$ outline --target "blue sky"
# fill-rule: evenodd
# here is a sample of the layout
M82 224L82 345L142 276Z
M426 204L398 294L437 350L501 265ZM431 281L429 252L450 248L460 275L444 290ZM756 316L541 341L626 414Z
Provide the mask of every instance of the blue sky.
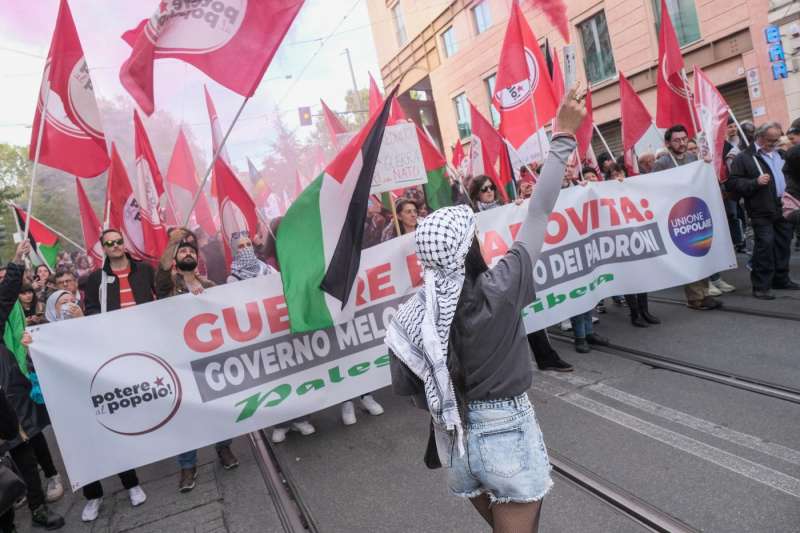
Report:
M280 112L291 127L299 127L297 108L301 106L317 106L321 97L335 110L344 109L344 96L352 84L343 50L349 48L359 88L366 88L368 70L379 80L379 70L373 44L365 0L307 0L277 53L254 97L249 101L227 144L230 156L236 166L245 170L245 156L259 162L269 151L268 117ZM29 140L37 92L58 8L58 0L38 0L31 2L0 0L0 142L26 145ZM121 1L69 0L98 97L112 99L119 96L130 99L118 81L119 67L129 54L130 49L119 36L151 14L158 4L157 0ZM177 60L168 59L156 61L156 109L168 112L187 125L210 157L210 132L202 91L203 83L207 84L215 102L223 127L229 124L242 101L242 97L215 83L193 67Z

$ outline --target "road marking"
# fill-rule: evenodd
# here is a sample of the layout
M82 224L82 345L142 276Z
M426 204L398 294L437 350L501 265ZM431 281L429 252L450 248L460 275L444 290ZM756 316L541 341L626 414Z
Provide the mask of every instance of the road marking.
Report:
M737 431L662 405L604 384L591 381L579 375L553 375L548 377L556 378L569 383L592 391L627 405L692 429L758 452L771 456L792 464L800 466L800 451L775 443L766 441L756 436Z
M556 397L572 405L662 443L719 466L757 482L800 499L800 480L773 469L746 459L686 436L641 419L577 393L545 381L538 381L532 387L539 391Z

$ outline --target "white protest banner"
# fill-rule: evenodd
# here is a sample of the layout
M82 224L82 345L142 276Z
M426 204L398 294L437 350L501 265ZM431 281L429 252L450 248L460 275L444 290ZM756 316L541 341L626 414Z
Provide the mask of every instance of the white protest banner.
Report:
M73 490L97 479L323 409L389 384L388 354L382 342L386 327L398 306L422 279L414 252L413 233L365 250L357 286L357 311L354 321L306 334L290 335L279 275L261 277L208 290L200 295L184 295L111 313L34 327L31 351ZM618 294L645 292L690 282L736 266L718 184L710 166L702 162L667 171L631 178L622 183L611 181L563 190L548 224L543 255L534 268L538 299L523 311L526 327L531 332L592 308L600 298ZM505 254L523 220L527 204L501 207L478 215L478 226L489 263Z
M427 183L427 177L415 125L411 122L404 122L386 126L370 191L372 195L384 192ZM342 147L354 136L353 131L337 135L337 145Z

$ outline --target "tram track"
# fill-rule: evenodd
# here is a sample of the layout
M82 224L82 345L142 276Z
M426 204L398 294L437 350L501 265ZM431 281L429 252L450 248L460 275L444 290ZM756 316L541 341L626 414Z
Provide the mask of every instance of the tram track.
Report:
M608 347L596 346L593 349L638 362L655 368L659 368L715 382L793 403L800 404L800 389L740 375L732 372L708 367L668 357L647 351L611 343ZM549 335L558 341L573 344L573 337L549 330Z
M746 315L750 316L768 318L782 320L796 321L800 322L800 314L789 313L773 311L768 311L739 306L731 305L726 301L723 306L718 309L719 311ZM680 299L661 296L654 296L650 295L648 298L650 302L671 305L678 305L686 308L686 301Z

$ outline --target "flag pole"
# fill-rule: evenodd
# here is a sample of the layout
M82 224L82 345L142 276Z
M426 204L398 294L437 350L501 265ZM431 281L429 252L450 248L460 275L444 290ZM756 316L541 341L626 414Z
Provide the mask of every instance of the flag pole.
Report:
M75 241L70 238L63 233L55 229L44 222L44 221L40 220L38 222L47 229L54 233L81 251L85 253L86 249ZM15 212L14 205L12 201L7 203L14 213ZM28 220L32 217L26 213L26 225ZM18 231L20 231L18 219L14 217L17 222Z
M50 94L50 84L49 79L44 79L44 83L45 95L39 123L39 128L37 137L34 161L32 169L31 180L27 209L26 223L24 228L23 241L28 238L30 226L30 216L32 209L34 188L40 159L40 152L48 106Z
M690 93L688 85L688 79L685 67L680 70L684 86L685 96L688 104L693 127L696 135L701 131L698 127L695 115L695 111L693 99L694 99L694 95Z
M736 118L730 107L728 107L728 112L731 117L734 121L745 145L749 148L750 144L737 118ZM765 174L757 158L754 153L753 159L761 175Z
M616 159L608 144L606 140L600 131L596 123L592 122L594 130L600 138L603 145L608 154L612 159L612 160L616 161Z
M216 161L220 155L233 128L240 116L247 102L249 101L250 97L245 97L215 152L211 161L207 169L185 217L183 226L187 226L190 220L191 214L196 206L201 194L205 194L203 190L210 176Z
M507 147L507 148L511 150L519 160L523 162L523 166L527 169L531 176L536 182L536 174L532 170L527 162L523 159L519 153L514 147L507 139L503 138L504 143ZM514 170L512 166L512 174ZM537 135L538 137L538 130ZM541 153L541 147L540 150Z
M392 199L392 195L391 191L388 191L389 201L390 199L390 205L393 217L397 237L401 236L401 229L397 213L395 200Z

